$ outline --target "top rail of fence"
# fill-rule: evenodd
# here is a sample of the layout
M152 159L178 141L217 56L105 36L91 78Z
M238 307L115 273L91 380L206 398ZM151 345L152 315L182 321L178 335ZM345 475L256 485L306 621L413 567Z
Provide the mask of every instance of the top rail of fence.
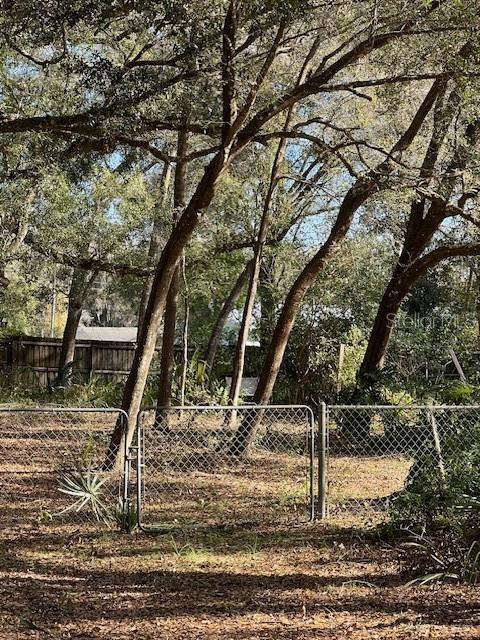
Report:
M243 405L190 405L163 407L151 406L142 407L139 416L143 413L148 413L154 411L181 412L186 411L192 411L194 412L203 411L207 412L212 411L232 411L245 412L255 410L260 411L265 410L275 411L273 410L305 411L313 424L315 421L315 415L313 409L307 405L298 404L294 405L282 404L259 405L255 404L245 404Z
M284 404L271 404L267 405L249 404L245 404L243 405L189 405L164 407L150 406L142 407L142 411L161 410L196 410L194 411L203 410L238 410L261 409L305 409L309 411L313 411L308 405L296 404L298 405Z
M354 404L346 405L338 405L325 404L327 410L336 409L359 409L384 410L388 409L405 410L411 409L416 410L468 410L480 410L480 405L447 405L425 404L415 404L393 405Z
M82 407L77 407L59 406L55 405L38 407L34 406L18 406L0 405L0 412L18 412L45 413L49 412L64 413L114 413L121 414L128 417L125 411L119 408L111 407L90 407L86 408Z

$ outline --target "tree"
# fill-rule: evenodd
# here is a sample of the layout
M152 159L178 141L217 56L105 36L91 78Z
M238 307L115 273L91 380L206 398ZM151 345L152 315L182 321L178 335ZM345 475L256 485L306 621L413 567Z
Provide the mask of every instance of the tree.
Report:
M454 146L448 163L441 154L450 125L457 119L459 96L454 88L448 100L438 110L433 132L422 166L422 172L426 185L418 189L421 196L412 203L401 251L379 305L359 374L359 385L368 386L374 382L382 366L398 312L403 301L418 279L441 261L454 256L478 256L479 244L474 242L448 242L448 238L426 251L443 224L447 220L456 219L478 226L474 204L479 191L475 183L468 188L465 184L467 170L477 163L480 134L480 123L476 121L467 125L463 141L459 147Z
M65 376L70 374L66 369L72 365L74 359L76 334L85 304L100 271L104 268L103 264L130 259L135 250L130 238L143 228L145 217L149 214L151 207L150 197L142 177L138 175L128 176L116 175L107 170L98 170L85 175L81 181L71 181L66 173L52 171L48 174L40 174L37 181L36 196L24 235L26 244L46 256L53 252L55 262L62 263L62 259L54 256L60 251L61 255L84 256L85 268L76 265L71 273L68 297L68 308L58 365L59 373L53 387L67 383ZM91 268L86 268L90 258L92 262Z
M76 336L80 322L82 313L87 295L98 274L97 271L90 272L77 269L73 272L68 298L68 307L67 316L62 338L62 342L58 366L58 375L52 386L53 389L58 386L65 386L69 385L74 360L76 343Z
M159 182L159 192L154 207L154 215L148 253L148 262L151 270L158 260L161 251L163 236L163 230L165 211L168 199L171 177L172 166L170 162L164 162L163 169ZM153 281L153 271L145 279L139 304L137 326L140 327L144 320L146 305L150 294Z
M157 403L156 422L164 427L168 427L169 408L172 400L172 386L175 363L175 347L177 312L178 298L180 287L180 268L178 264L170 283L166 304L162 340L162 345ZM173 224L175 225L178 213L185 206L186 194L187 164L186 160L179 160L175 166L173 203L174 209ZM188 132L181 129L178 133L177 148L177 155L182 158L186 157L188 141Z
M278 114L308 95L321 92L323 87L334 78L338 72L373 50L380 48L400 35L408 33L418 24L416 15L415 19L397 24L395 29L366 39L354 46L337 60L312 74L307 81L259 111L244 125L257 93L274 59L285 30L285 24L281 22L258 77L255 90L250 92L243 107L234 120L230 91L223 91L224 117L227 110L231 117L223 126L220 149L206 166L205 172L176 226L164 250L156 271L151 297L147 307L145 324L139 339L133 366L126 384L122 405L130 420L130 433L133 433L134 421L141 405L141 400L155 343L155 336L165 307L166 293L185 246L197 225L202 211L208 207L214 195L217 184L233 160L253 139L261 127ZM319 254L292 296L292 309L296 307L310 281L318 263L322 264L325 255ZM355 188L350 194L344 208L352 211L352 201L361 204L366 196L363 183L359 193ZM271 393L272 377L264 378L254 398L263 402L265 397ZM326 248L328 253L336 244L337 236L345 228L345 220L341 218L331 235L331 239ZM118 425L112 437L111 452L118 450L122 439L121 425ZM229 70L231 65L223 65L223 85L232 88L234 79ZM402 152L405 142L417 128L417 120L423 121L423 117L417 117L412 127L398 143ZM228 12L224 27L224 39L231 28L232 12ZM289 329L293 318L289 310L289 319L282 325ZM244 439L240 433L241 445L234 448L242 452ZM431 11L439 5L431 2L426 10ZM367 81L366 86L376 85L377 81ZM346 83L352 88L357 87L357 82ZM432 77L431 72L420 77ZM339 88L344 89L346 84L340 84ZM429 106L430 98L426 102Z
M257 238L255 244L253 262L250 273L247 294L235 354L229 400L234 407L238 404L244 367L245 352L251 320L257 292L264 250L267 240L273 200L279 176L279 170L284 156L286 144L286 136L281 136L276 151L272 165L268 188L265 199ZM312 62L321 42L319 35L314 41L303 63L294 87L298 88L306 79L311 70ZM284 134L289 132L294 110L292 105L287 111L283 130Z
M266 358L255 397L255 401L261 404L267 403L270 398L294 321L306 293L328 260L348 233L355 214L368 198L379 190L387 188L389 183L379 181L378 177L388 176L402 159L404 153L414 140L430 111L439 90L439 82L435 81L425 97L407 129L391 149L387 158L365 176L360 176L344 197L334 224L326 241L306 265L290 290L277 323Z
M471 15L463 17L456 2L416 2L408 18L401 16L403 2L386 2L379 13L376 2L311 6L308 2L263 5L262 1L246 7L230 2L224 16L223 7L204 2L175 5L146 3L139 11L141 18L130 22L134 10L128 5L92 8L91 3L79 3L74 13L65 14L63 5L50 8L41 19L12 7L2 17L8 53L22 69L27 65L32 69L30 87L40 88L47 68L52 91L39 102L33 90L18 114L20 82L11 82L6 116L0 123L1 135L39 132L65 142L69 153L110 153L115 149L139 149L159 159L166 159L165 146L157 142L162 132L185 128L175 107L186 95L192 104L197 104L188 127L195 139L192 152L198 160L205 159L205 170L163 250L159 260L131 374L127 381L123 403L133 428L165 306L170 283L187 244L232 162L279 120L278 115L311 96L356 95L382 86L420 81L447 73L440 69L442 32L461 33ZM297 53L306 56L312 40L322 34L331 47L320 50L311 75L294 90L291 84L303 64L285 60L285 48L297 44ZM403 66L390 76L382 75L389 55L399 64L392 44L407 38L410 51L420 42L423 56L405 57ZM68 69L71 90L64 102L52 100ZM369 59L370 78L359 77L358 61ZM169 33L174 24L186 33L185 40L172 39ZM119 429L112 438L112 449L119 448ZM86 81L96 89L93 95L84 91ZM201 9L207 9L208 21L203 21ZM313 34L304 23L315 24ZM352 38L352 24L359 28ZM131 41L140 43L132 52ZM206 136L209 147L202 146ZM213 84L212 77L221 79Z
M338 211L337 217L325 242L308 262L296 279L288 293L278 319L262 369L258 385L254 397L254 402L260 405L268 404L278 375L288 341L297 315L306 294L318 275L346 236L355 214L368 198L379 190L387 188L388 182L379 182L379 176L389 176L401 162L404 153L414 140L428 115L438 95L440 82L436 80L423 100L405 132L400 137L382 162L364 176L359 176L344 197ZM254 419L250 415L240 426L230 449L237 455L243 455L246 450L260 418Z
M221 336L227 322L229 316L235 307L249 279L253 264L251 259L239 274L232 289L227 297L213 326L204 355L204 359L206 364L206 369L209 373L212 368L220 342Z

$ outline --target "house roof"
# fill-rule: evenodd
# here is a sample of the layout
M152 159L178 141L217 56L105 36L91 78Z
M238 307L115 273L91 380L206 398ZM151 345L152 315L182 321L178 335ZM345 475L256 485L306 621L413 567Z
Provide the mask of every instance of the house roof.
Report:
M79 326L76 336L76 340L99 341L126 342L136 342L137 336L137 327L96 327Z

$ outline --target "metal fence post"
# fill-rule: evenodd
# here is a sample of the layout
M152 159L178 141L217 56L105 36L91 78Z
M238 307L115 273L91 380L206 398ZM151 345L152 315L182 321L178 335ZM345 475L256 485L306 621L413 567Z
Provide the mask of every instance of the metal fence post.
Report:
M123 485L122 506L122 518L121 531L127 533L131 533L130 528L130 514L131 508L130 491L131 455L130 447L128 445L127 439L128 423L128 415L121 413L123 428L123 435L122 439L124 444L124 453Z
M136 521L138 527L141 531L145 531L141 522L142 512L142 487L144 462L143 461L142 422L142 411L140 411L137 416L136 427L136 433L137 437L136 448L137 459L136 472Z
M313 522L316 518L315 489L314 482L315 484L315 417L313 412L310 408L308 411L309 421L309 429L308 440L309 438L308 448L310 453L309 458L309 470L310 500L310 522Z
M320 519L325 519L327 516L327 505L328 483L327 471L328 459L328 444L327 421L327 407L325 403L321 401L320 405L318 449L318 463L319 467L318 472L318 514Z

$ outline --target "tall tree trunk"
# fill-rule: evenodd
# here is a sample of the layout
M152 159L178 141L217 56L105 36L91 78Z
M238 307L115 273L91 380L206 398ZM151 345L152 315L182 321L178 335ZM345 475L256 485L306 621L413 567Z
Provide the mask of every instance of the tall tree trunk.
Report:
M345 199L340 213L327 241L302 271L289 291L276 325L268 351L266 355L253 401L258 405L265 405L269 403L282 361L291 331L301 304L308 290L330 256L347 233L355 210L352 206L347 207ZM240 423L230 447L231 452L235 455L242 456L246 453L249 444L261 419L261 415L257 411L256 415L247 415L244 420Z
M181 269L182 267L182 275L184 295L184 319L182 335L183 356L182 361L182 368L180 392L180 405L185 406L186 387L188 368L188 345L189 323L190 314L189 301L189 291L186 273L186 261L183 255Z
M161 228L168 198L171 175L171 164L167 162L164 165L162 175L160 179L160 188L159 199L156 204L148 255L148 263L153 267L158 261L160 256L162 240ZM147 303L151 292L154 277L153 274L147 277L144 284L139 305L138 316L138 331L144 320Z
M244 368L246 346L258 287L259 275L263 251L267 238L272 200L277 178L278 168L283 156L285 142L283 138L279 143L271 171L269 187L265 200L257 239L255 244L254 255L243 313L235 351L231 385L229 395L229 403L233 406L238 405ZM231 414L233 419L235 414Z
M280 138L272 165L268 189L264 203L257 240L255 244L253 262L241 324L235 352L229 400L231 405L236 406L239 399L245 360L245 352L258 285L261 264L264 247L266 243L274 193L277 185L278 170L284 158L287 136ZM296 87L302 84L308 75L312 60L320 45L321 40L318 36L313 43L296 79ZM287 111L283 129L284 134L289 131L294 109L293 104ZM234 413L231 418L234 419Z
M370 335L366 351L357 376L357 390L361 397L364 389L369 388L374 389L374 384L383 365L386 353L399 309L406 296L424 271L418 271L417 266L420 262L423 254L443 220L445 215L445 204L432 203L426 213L425 208L426 204L423 199L412 204L403 247L390 279L382 296Z
M175 364L175 348L176 324L178 305L178 297L180 286L180 268L178 264L173 274L168 293L166 304L162 345L159 381L157 401L156 424L168 429L169 417L169 409L172 403L172 387ZM174 177L174 212L173 221L174 227L178 217L178 212L184 208L186 195L186 175L187 163L183 160L179 160L176 165ZM177 143L177 154L179 158L185 157L187 152L188 135L185 129L178 132Z
M383 366L385 356L392 332L395 326L396 318L402 302L415 281L406 279L404 275L405 271L397 270L397 274L393 275L386 288L381 299L370 335L366 351L359 370L358 381L361 388L374 383L378 372Z
M171 407L171 395L174 369L175 367L175 349L176 323L178 303L178 295L180 286L179 271L177 268L172 279L167 297L163 331L160 364L160 369L157 400L157 407L156 422L167 425L168 421L168 411L162 411Z
M213 326L205 352L204 357L207 372L211 371L213 366L223 330L230 314L233 310L249 278L253 264L253 259L247 263L247 264L238 277L233 287L224 303L216 320Z
M391 173L395 165L391 159L386 159L364 177L359 178L346 194L341 204L336 220L326 241L304 268L295 281L288 294L277 322L263 366L254 400L258 404L267 404L270 399L293 325L305 295L335 250L347 234L355 214L371 195L386 187L386 183L380 184L377 180L378 175ZM409 126L393 147L390 154L393 159L400 159L417 135L443 88L441 82L435 81L419 107Z
M350 194L344 199L335 224L328 238L324 244L304 268L295 281L288 293L276 324L262 369L254 400L258 404L268 404L282 363L286 347L297 315L306 294L321 271L336 249L344 239L350 227L354 214L367 198L367 191L352 189Z
M259 333L260 349L262 353L266 352L271 339L272 332L275 322L275 301L272 289L274 266L272 256L264 256L260 269L259 280L259 296L261 313L260 314Z
M74 360L76 343L76 336L85 301L89 291L97 275L97 271L91 273L75 268L72 278L68 299L68 307L66 323L63 332L61 350L58 365L58 372L53 387L69 385L71 373L64 370L68 365L72 365Z
M184 248L196 227L202 211L209 205L214 195L217 182L228 166L228 160L225 149L222 148L208 165L188 205L178 221L162 252L161 257L155 271L151 293L146 307L144 320L137 339L137 344L131 369L125 385L121 409L128 417L128 426L126 436L126 445L130 444L134 431L152 358L155 350L158 331L161 323L171 282L182 256ZM106 467L116 464L123 451L124 419L119 418L112 433L105 462Z

